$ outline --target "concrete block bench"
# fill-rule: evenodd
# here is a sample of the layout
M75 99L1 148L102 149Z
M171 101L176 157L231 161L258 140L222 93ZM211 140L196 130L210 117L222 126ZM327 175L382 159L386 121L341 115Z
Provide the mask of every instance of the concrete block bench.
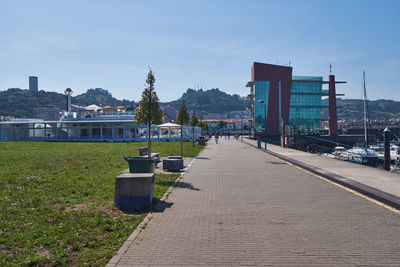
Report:
M183 159L182 156L168 156L168 159Z
M143 147L139 148L139 155L142 157L148 157L148 147ZM154 159L155 163L156 166L160 161L161 163L161 160L160 153L151 153L151 157Z
M179 171L183 169L184 167L183 161L182 157L178 156L169 156L168 159L164 159L163 162L163 169L169 171Z
M154 173L126 173L118 176L115 181L115 194L114 203L116 207L125 212L138 211L145 209L151 205L153 200L154 192L154 185L155 177Z

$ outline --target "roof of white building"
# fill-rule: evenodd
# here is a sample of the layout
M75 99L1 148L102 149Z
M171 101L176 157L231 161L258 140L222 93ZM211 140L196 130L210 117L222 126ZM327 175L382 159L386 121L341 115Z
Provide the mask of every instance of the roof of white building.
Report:
M87 106L86 105L85 110L93 111L96 111L102 109L101 107L94 104L91 105Z
M159 127L181 127L181 125L172 123L165 123L163 124L157 126Z

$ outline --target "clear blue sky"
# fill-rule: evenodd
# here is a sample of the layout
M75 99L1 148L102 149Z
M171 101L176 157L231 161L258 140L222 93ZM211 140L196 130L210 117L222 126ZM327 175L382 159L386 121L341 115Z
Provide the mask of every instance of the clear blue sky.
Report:
M206 89L218 88L229 93L245 95L249 92L244 86L250 79L250 71L253 61L286 65L291 61L294 75L328 76L330 63L338 80L347 80L348 84L338 86L338 93L345 93L347 98L361 98L362 70L366 70L368 95L370 99L382 98L400 100L400 1L322 1L232 1L194 1L160 1L104 1L62 0L9 1L1 1L0 32L0 89L4 90L10 87L28 88L28 75L39 75L39 87L44 90L62 92L68 87L72 88L75 95L85 92L89 88L101 87L110 91L115 97L138 101L144 86L149 65L156 74L156 89L161 101L175 100L189 87L193 88L195 84L204 84Z

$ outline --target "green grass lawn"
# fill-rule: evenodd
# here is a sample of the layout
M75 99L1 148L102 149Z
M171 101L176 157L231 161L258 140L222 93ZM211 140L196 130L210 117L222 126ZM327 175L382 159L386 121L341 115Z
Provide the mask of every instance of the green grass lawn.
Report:
M57 265L79 265L100 266L106 264L146 215L146 213L135 215L126 215L113 208L115 178L129 166L123 156L137 156L139 147L146 146L147 143L89 143L29 142L1 142L0 148L0 266ZM155 198L160 199L179 174L156 174ZM175 142L152 142L153 152L160 152L161 156L180 155L180 144ZM184 143L184 157L195 157L201 149L197 145L194 149L191 143Z

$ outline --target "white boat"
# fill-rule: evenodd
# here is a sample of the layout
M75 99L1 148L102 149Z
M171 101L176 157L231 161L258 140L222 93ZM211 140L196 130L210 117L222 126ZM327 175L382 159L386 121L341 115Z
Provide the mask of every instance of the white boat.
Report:
M400 159L400 146L399 146L395 144L390 147L390 156L392 161L399 161Z
M332 154L334 158L340 159L357 163L367 165L373 166L377 164L379 160L384 160L384 155L372 149L368 149L368 145L367 122L368 124L367 117L367 105L366 101L367 99L365 83L365 72L363 72L363 78L364 108L364 131L365 147L355 147L347 150L342 146L337 146Z

